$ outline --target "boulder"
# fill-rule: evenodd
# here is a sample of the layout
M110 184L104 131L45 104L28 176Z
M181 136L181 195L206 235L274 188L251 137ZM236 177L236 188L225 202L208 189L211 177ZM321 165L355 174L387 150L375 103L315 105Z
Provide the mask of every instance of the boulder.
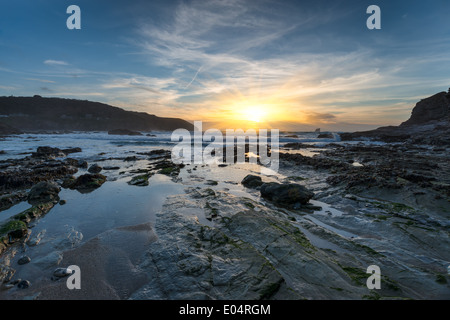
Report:
M241 181L241 184L248 188L252 188L253 189L259 187L263 184L261 177L255 175L249 174Z
M270 182L262 184L260 189L261 195L264 198L271 201L276 204L282 206L295 208L298 204L303 205L307 204L314 195L314 193L309 190L305 187L301 185L297 184L281 184L274 182Z
M41 146L39 147L38 147L36 152L32 153L31 157L38 158L49 158L64 157L67 155L60 149L47 146Z
M37 204L51 202L59 202L59 197L58 195L61 189L56 183L47 181L42 181L37 184L33 186L28 195L28 202L31 204Z
M96 173L94 174L86 174L82 175L77 178L71 177L67 179L63 182L63 187L77 190L82 193L88 193L100 187L106 180L106 176Z
M89 173L99 173L101 172L103 168L97 164L94 164L90 166L88 170Z

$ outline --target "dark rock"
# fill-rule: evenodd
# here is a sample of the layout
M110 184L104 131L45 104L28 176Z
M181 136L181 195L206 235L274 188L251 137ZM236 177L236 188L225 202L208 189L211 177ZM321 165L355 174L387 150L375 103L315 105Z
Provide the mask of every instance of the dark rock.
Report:
M47 146L40 146L42 147L38 147L36 152L32 153L32 155L31 156L35 158L49 158L64 157L67 155L60 149Z
M17 285L17 287L20 289L25 289L29 287L31 285L29 281L27 280L24 280L20 281Z
M143 135L139 132L126 129L114 129L114 130L107 131L109 135L124 135L137 136L141 136Z
M61 205L65 205L66 204L66 200L60 200L59 204Z
M61 149L63 150L61 151L67 155L73 153L77 153L82 152L82 149L78 147L73 148Z
M160 169L157 173L171 176L174 177L179 175L181 165L178 165L170 161L162 160L164 161L159 162L155 165L153 169L156 170Z
M21 257L18 261L18 264L21 265L23 265L29 263L31 260L31 258L27 256L25 256Z
M118 166L106 166L102 168L104 169L102 170L118 170L121 168Z
M93 173L100 173L102 171L102 167L97 164L93 164L93 166L92 164L90 168L89 166L88 172Z
M74 177L64 180L63 186L71 189L75 189L82 193L87 193L92 191L98 188L106 181L106 177L102 175L97 173L98 174L86 174L82 175L75 179Z
M9 194L2 196L0 196L0 211L5 210L22 201L26 201L27 198L27 194L23 192L18 192L20 193L15 193Z
M9 242L12 243L23 238L26 234L27 236L28 231L26 227L26 226L15 229L9 232L8 233Z
M58 278L65 277L72 274L73 271L71 269L67 268L58 268L54 270L53 275L55 277L60 277Z
M127 157L123 160L128 162L131 161L136 161L137 159L137 157L135 156L131 156Z
M81 160L79 160L77 166L80 168L88 168L88 164L87 161Z
M261 196L266 199L271 201L280 206L292 207L299 202L302 206L303 205L307 204L314 195L314 193L310 191L305 187L301 185L295 184L281 184L274 182L266 183L261 185Z
M59 197L58 195L61 189L58 185L52 182L42 181L35 185L30 191L28 195L28 202L31 204L35 204L59 201Z
M293 142L291 143L286 143L283 147L292 149L296 149L296 150L304 148L315 148L315 146L313 145L304 144L304 143Z
M136 176L131 179L128 183L129 185L142 186L148 186L149 184L148 178L149 179L151 175L152 174L143 174L145 175Z
M77 167L78 167L78 160L71 158L66 158L64 162L66 162L64 163L70 166Z
M322 139L320 138L332 139L333 137L334 136L330 133L321 133L316 137L318 138Z
M163 149L156 149L158 150L153 150L147 153L147 155L161 155L165 154L170 153L170 151Z
M411 116L407 121L403 122L400 126L408 126L420 124L424 124L434 120L440 121L445 119L449 120L450 114L450 99L446 92L440 92L428 98L422 100L416 104L412 111Z
M242 185L243 185L248 188L256 188L262 185L263 183L261 177L254 175L249 174L241 181Z
M213 186L218 185L218 182L214 180L208 180L204 183L207 185Z
M64 188L71 188L74 184L76 180L77 179L73 176L68 176L70 177L66 177L63 181L61 185Z

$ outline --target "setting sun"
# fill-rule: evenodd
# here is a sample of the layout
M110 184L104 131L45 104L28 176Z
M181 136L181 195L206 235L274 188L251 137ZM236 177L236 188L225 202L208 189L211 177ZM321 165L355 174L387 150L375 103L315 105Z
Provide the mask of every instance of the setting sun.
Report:
M243 120L255 122L260 122L265 120L265 117L267 113L261 106L249 106L251 107L244 108L239 116L241 119L238 120Z

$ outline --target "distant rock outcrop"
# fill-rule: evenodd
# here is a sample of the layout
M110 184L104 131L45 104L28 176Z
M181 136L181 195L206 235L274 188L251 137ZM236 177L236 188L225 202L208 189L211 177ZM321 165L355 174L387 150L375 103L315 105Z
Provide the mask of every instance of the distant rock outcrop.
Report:
M44 131L48 130L57 131L107 131L119 128L137 131L149 131L153 130L170 131L180 128L184 128L189 130L193 130L193 125L187 121L177 118L164 118L142 112L127 111L120 108L97 102L82 100L55 98L47 98L37 96L33 97L0 97L0 134L16 134L22 131L29 132Z
M450 145L450 88L448 92L441 92L418 102L413 109L409 119L398 126L390 126L382 127L369 131L349 133L340 133L341 140L357 140L363 138L369 138L386 142L402 142L407 141L418 144L443 145Z
M108 131L109 136L110 135L126 135L137 136L141 136L143 135L139 132L134 131L126 129L116 129Z

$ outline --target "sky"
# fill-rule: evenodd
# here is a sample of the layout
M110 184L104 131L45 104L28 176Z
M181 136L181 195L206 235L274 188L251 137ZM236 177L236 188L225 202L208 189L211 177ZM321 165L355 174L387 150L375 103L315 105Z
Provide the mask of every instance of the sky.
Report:
M207 127L224 128L248 127L275 128L283 130L313 130L319 126L322 130L347 131L364 130L386 125L397 125L408 119L415 102L450 87L450 0L413 1L376 0L292 1L236 0L150 1L0 0L0 96L29 96L60 97L103 102L129 110L140 111L166 117L177 117L192 121L203 121ZM74 4L81 8L81 30L69 30L66 25L68 6ZM369 5L378 5L381 10L381 29L368 30L366 20L371 16L366 11Z

